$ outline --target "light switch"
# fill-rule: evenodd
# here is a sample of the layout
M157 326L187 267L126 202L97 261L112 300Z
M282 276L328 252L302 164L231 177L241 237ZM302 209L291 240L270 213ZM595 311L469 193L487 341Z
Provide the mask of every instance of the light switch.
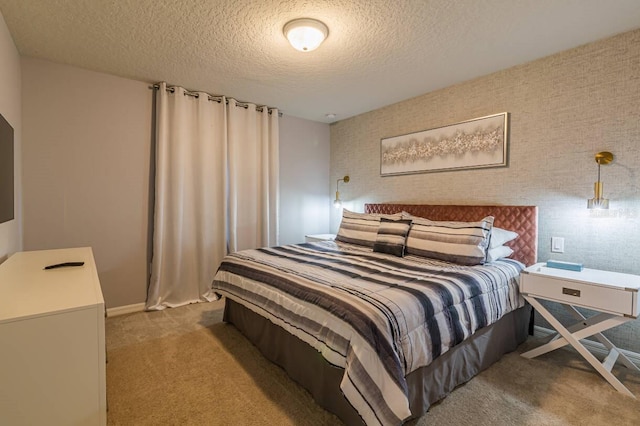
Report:
M552 237L551 240L551 252L562 253L564 252L564 238L560 237Z

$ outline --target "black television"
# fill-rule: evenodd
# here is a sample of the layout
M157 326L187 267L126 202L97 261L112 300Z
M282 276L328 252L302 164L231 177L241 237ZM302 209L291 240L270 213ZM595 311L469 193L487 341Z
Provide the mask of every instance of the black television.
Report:
M14 219L14 130L4 117L0 113L0 224Z

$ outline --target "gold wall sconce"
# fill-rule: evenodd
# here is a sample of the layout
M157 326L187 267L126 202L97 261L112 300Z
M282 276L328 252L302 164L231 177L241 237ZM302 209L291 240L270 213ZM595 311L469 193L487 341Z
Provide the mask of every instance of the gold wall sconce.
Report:
M600 179L600 169L601 165L605 165L611 163L613 160L613 154L609 152L600 152L595 155L595 160L598 165L598 172L597 181L594 185L594 198L588 200L588 209L609 209L609 200L603 197L603 184Z
M340 208L342 207L342 203L340 199L338 187L340 181L344 181L342 182L347 183L350 181L350 177L346 174L343 178L337 179L336 186L336 194L335 198L334 203L333 202L335 208Z

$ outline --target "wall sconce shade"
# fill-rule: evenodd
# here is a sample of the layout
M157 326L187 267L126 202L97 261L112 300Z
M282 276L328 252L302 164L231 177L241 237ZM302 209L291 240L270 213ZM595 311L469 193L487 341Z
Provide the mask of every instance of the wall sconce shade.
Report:
M342 207L342 203L339 196L338 185L340 181L344 181L342 182L347 183L351 180L350 179L348 175L345 175L342 179L337 179L336 186L336 197L334 201L334 207L336 208L340 208Z
M293 47L298 50L304 52L309 52L318 48L326 38L329 33L328 27L322 22L314 19L306 18L291 20L283 26L283 33Z
M587 209L609 209L609 200L603 197L603 184L600 179L600 166L604 164L605 165L611 163L613 160L613 154L609 152L600 152L595 155L595 160L598 165L598 174L597 181L594 185L594 198L588 200Z

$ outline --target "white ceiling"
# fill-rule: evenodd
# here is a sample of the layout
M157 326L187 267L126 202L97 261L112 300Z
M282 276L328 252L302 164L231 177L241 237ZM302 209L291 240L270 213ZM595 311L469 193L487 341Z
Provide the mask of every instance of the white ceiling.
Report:
M164 81L190 89L231 96L237 99L277 107L287 114L322 122L332 122L616 34L640 27L640 0L188 0L0 0L0 9L21 55L35 57L148 82ZM329 26L330 36L316 51L305 53L294 50L282 35L282 28L287 21L300 17L317 18ZM326 113L336 113L335 119L325 118Z

